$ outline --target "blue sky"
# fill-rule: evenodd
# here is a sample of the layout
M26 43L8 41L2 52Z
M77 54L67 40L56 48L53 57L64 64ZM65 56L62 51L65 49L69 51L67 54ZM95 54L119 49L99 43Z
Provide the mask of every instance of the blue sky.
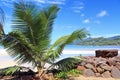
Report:
M41 7L44 7L48 5L54 4L58 4L61 9L60 10L55 21L54 26L53 32L52 35L52 42L53 42L60 37L64 35L65 35L69 34L75 30L83 28L86 28L90 33L92 37L103 36L103 37L107 37L116 35L120 35L120 0L26 0L28 1L32 1L37 5ZM5 28L5 32L7 32L11 31L11 23L12 13L13 9L12 2L17 1L19 0L0 0L0 6L5 12L6 16L6 20L4 28Z

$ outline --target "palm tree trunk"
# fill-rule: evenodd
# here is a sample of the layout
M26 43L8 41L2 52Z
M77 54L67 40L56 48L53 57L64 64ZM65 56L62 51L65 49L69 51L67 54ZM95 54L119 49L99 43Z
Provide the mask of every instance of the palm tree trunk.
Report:
M44 71L43 68L44 70L44 64L46 63L42 62L41 62L37 68L38 72L38 75L41 77L43 75Z

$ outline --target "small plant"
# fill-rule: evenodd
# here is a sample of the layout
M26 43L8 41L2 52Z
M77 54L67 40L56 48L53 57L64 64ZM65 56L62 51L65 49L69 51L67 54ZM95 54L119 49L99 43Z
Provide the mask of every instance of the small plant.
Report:
M57 79L58 78L66 79L67 77L67 73L64 71L61 72L57 74L56 75Z
M83 72L76 69L74 69L67 71L63 71L59 73L56 74L56 78L63 79L64 79L68 78L68 74L69 75L76 77L80 75L81 74L83 74Z
M83 73L81 72L83 71L80 71L76 69L73 69L69 71L66 73L74 76L78 76Z

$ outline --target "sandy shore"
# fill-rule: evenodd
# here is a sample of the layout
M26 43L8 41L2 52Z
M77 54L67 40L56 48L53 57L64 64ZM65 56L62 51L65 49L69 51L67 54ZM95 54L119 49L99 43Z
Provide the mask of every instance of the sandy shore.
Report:
M98 78L94 77L87 77L81 76L79 77L75 77L74 80L120 80L120 79L110 78L106 78L96 77Z
M3 68L11 66L18 65L14 60L15 59L11 58L5 50L6 49L0 49L0 68ZM94 56L95 54L95 50L78 50L66 49L68 50L63 50L63 54L67 54L68 56L72 54L74 55L75 54L82 54L83 56L86 55L90 55ZM25 66L31 68L32 68L31 65L31 63L30 65L28 64L24 64L21 66ZM120 56L120 52L119 50L119 54Z

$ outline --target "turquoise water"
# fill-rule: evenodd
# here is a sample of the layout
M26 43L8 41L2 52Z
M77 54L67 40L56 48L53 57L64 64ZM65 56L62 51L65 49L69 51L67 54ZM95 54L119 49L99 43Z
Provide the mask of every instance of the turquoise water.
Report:
M116 49L120 50L120 46L85 46L73 45L68 45L64 48L66 49L70 49L79 50L92 50L105 49Z

